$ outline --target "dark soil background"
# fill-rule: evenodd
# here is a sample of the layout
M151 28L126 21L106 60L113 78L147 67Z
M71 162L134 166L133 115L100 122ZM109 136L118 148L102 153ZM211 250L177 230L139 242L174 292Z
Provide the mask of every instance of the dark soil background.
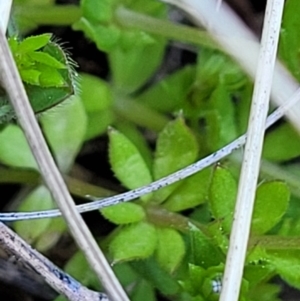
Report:
M2 260L0 256L0 301L29 301L52 300L55 294L46 284L40 282L39 277L10 258L7 259L3 253ZM109 67L104 53L99 52L95 45L87 40L81 32L73 31L68 27L42 27L31 34L50 32L63 41L70 50L72 58L78 63L78 71L92 74L105 79L109 79ZM114 178L107 162L107 140L104 136L88 142L83 148L76 161L77 165L85 171L95 184L101 182L101 185L116 191L123 191ZM256 0L228 0L227 2L232 6L254 32L259 36L262 27L263 13L266 1ZM167 50L165 57L164 67L164 72L171 72L181 67L186 64L195 62L196 57L194 53L170 45ZM45 255L61 267L77 249L71 237L67 234L64 235L56 246ZM84 214L84 218L93 233L97 236L104 235L112 229L112 225L105 221L98 212ZM6 204L3 199L1 203L2 210L6 209L11 199L23 189L20 185L1 185L2 195L6 196L5 200ZM282 286L282 300L287 301L299 300L300 296L299 292L286 286L280 279L273 280ZM79 2L75 0L57 0L57 4L75 4ZM84 200L74 199L79 203ZM28 289L31 293L26 292ZM97 167L101 165L101 169Z

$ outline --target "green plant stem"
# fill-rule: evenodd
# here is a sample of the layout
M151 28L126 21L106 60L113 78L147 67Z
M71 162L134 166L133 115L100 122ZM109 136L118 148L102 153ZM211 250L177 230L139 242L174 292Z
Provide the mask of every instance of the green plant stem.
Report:
M149 129L153 130L157 132L161 131L168 122L169 120L167 117L137 102L121 96L115 96L114 111L121 117L126 119L124 120L129 120L135 123L136 125L145 127Z
M169 21L163 20L138 13L122 7L118 7L115 12L115 21L121 26L128 28L138 29L170 39L193 44L198 46L202 46L214 49L222 50L205 31L201 31L185 25L175 24ZM20 17L27 19L39 25L49 25L62 26L71 25L79 19L82 14L79 6L73 5L16 5L14 8L14 12L17 18Z
M81 11L79 6L73 5L16 5L14 8L14 12L17 18L19 17L30 20L30 21L39 25L51 25L62 26L71 25L78 20L81 16Z
M184 233L187 233L189 229L189 223L193 223L197 227L205 234L209 236L210 235L205 225L201 224L181 215L177 213L171 212L159 206L148 206L146 209L148 221L158 226L163 227L171 227L175 229ZM268 250L281 249L289 250L292 249L300 249L300 237L286 237L274 235L265 235L263 236L258 236L250 237L248 247L248 251L255 247L259 246Z
M109 190L105 188L90 184L81 180L69 176L65 176L66 183L69 189L72 194L86 199L88 200L92 200L91 197L106 197L111 196L116 194L116 192ZM37 185L42 184L41 178L38 172L33 170L17 169L11 169L0 167L0 183L21 184L26 184Z
M120 25L126 28L138 29L150 33L165 37L170 39L193 44L198 46L202 46L207 47L213 49L217 49L221 50L211 37L207 32L184 25L175 24L169 21L163 20L139 13L133 11L123 7L118 7L115 12L115 21Z
M278 250L282 249L291 250L291 249L298 250L300 249L300 238L298 237L286 237L274 235L268 235L264 236L250 237L249 243L248 245L248 249L254 247L259 246L268 250Z

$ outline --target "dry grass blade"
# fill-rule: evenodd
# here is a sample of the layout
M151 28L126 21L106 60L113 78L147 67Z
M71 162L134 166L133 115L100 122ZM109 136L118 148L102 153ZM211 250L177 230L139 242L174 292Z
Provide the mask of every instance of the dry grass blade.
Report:
M44 180L63 215L75 240L84 253L88 261L101 281L111 300L119 301L122 300L129 300L107 261L80 215L77 211L74 203L58 170L47 146L30 105L12 56L3 30L1 28L0 33L0 77L2 84L6 91L15 110L16 115L21 126L24 132L30 147L38 164Z
M0 244L4 250L13 255L18 259L20 259L24 262L36 272L53 288L71 301L109 301L105 294L99 293L88 289L56 267L47 259L31 247L6 226L0 222Z
M247 245L249 236L257 182L260 166L260 162L263 144L264 134L264 126L266 121L269 105L269 101L279 36L280 27L284 3L284 0L268 0L267 5L257 72L255 80L254 90L247 134L247 138L239 183L235 213L230 239L229 247L223 280L223 287L221 292L220 301L234 301L238 300L243 272L243 268L246 255Z

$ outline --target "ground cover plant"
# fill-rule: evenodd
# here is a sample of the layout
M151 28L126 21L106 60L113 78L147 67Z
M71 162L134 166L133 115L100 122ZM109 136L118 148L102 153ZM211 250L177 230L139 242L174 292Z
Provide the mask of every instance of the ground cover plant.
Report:
M174 25L168 18L168 5L157 1L85 0L74 6L58 5L51 1L40 1L38 7L33 0L14 2L15 26L18 30L9 30L9 43L31 103L61 172L66 175L75 170L76 160L84 145L91 145L98 137L106 137L109 165L121 188L131 190L150 183L189 165L221 148L245 132L247 124L253 87L253 83L240 67L230 58L203 32L198 37L196 29L181 25ZM101 209L97 227L102 228L103 218L109 222L110 231L98 240L131 300L189 300L193 301L218 300L222 285L223 274L236 197L240 158L238 153L183 180L133 201ZM265 140L260 180L257 188L255 205L241 291L240 300L280 300L280 286L272 280L278 276L292 287L300 288L299 259L299 189L297 184L300 141L298 133L284 120L269 130ZM47 189L39 182L37 166L8 101L5 92L1 90L0 118L1 122L0 143L1 178L3 182L29 184L34 186L18 205L18 211L34 211L54 208L54 203ZM31 31L44 24L71 26L74 31L81 31L98 50L107 54L110 75L104 79L85 73L77 74L74 70L74 63L61 45L48 33L24 37ZM300 7L297 0L288 0L285 6L279 50L279 56L295 77L299 80L299 55L298 14ZM39 250L45 252L51 250L66 231L66 226L61 218L13 222L14 230ZM170 39L196 47L196 62L179 68L169 74L160 71ZM66 261L65 270L86 286L101 291L101 287L80 251ZM89 184L87 180L77 181L71 176L67 181L71 192L88 201L117 192ZM102 160L96 158L96 164L100 170Z

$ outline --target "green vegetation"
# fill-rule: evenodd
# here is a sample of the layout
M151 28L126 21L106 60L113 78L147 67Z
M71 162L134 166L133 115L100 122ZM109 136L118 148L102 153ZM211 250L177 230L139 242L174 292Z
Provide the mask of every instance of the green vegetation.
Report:
M67 103L40 115L40 122L61 171L68 174L83 143L102 135L109 135L109 160L112 171L123 187L133 189L150 183L184 167L219 149L246 131L253 84L239 67L215 45L205 33L195 34L196 30L186 26L176 25L167 20L167 5L155 0L81 0L80 7L54 5L54 1L40 1L39 7L32 0L15 1L15 19L22 33L44 24L69 25L75 30L83 31L86 37L107 54L111 79L107 81L88 74L78 74L79 92L74 95L74 72L68 56L49 34L20 39L14 36L9 38L11 48L35 113L43 112L68 98ZM110 234L99 240L114 268L117 275L133 301L158 301L157 292L170 300L191 301L218 300L220 288L218 287L224 267L236 196L238 168L235 157L231 158L172 185L142 197L136 201L102 209L101 214L116 226ZM277 274L290 285L300 289L300 250L299 191L291 179L299 175L297 159L300 154L300 136L284 121L267 132L263 157L282 171L274 177L268 165L262 166L263 172L258 186L240 300L247 301L279 300L280 287L270 281ZM290 0L286 3L279 54L295 77L299 79L300 19L300 4L298 0ZM0 133L0 161L8 167L18 169L21 175L25 168L38 169L19 127L12 123L4 125ZM143 89L162 63L169 38L196 45L198 50L197 62L162 78ZM15 222L15 230L40 250L50 249L66 229L61 219ZM66 271L93 289L101 289L81 253L77 253L67 262ZM21 202L20 211L42 210L55 206L44 186L37 186L35 190ZM5 95L0 92L0 119L3 123L14 117ZM18 172L9 174L9 169L3 169L2 182L18 182ZM142 128L156 137L155 148L151 148ZM36 14L39 9L43 15Z

